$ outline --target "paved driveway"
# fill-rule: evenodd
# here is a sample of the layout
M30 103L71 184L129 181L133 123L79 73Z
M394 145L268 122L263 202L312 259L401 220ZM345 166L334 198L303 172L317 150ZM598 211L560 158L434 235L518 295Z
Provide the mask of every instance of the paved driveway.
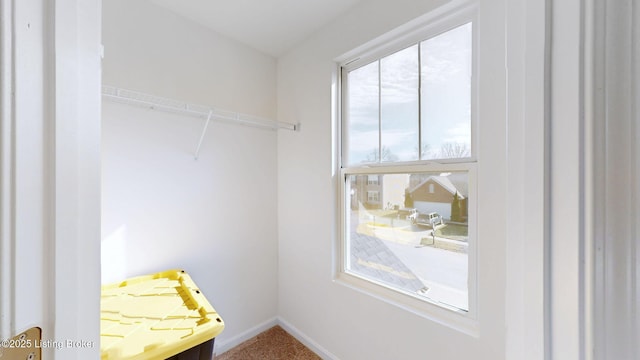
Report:
M425 228L424 232L412 225L392 227L371 225L371 223L359 223L357 214L352 219L350 250L351 250L351 270L361 275L384 282L391 286L413 293L427 288L428 290L421 294L434 300L439 301L464 309L468 308L467 284L468 264L468 255L427 246L421 246L420 242L423 237L430 237L431 231Z

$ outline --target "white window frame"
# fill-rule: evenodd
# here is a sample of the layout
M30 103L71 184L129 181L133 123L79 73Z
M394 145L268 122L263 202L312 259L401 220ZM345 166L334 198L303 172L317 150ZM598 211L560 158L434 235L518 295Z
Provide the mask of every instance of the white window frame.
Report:
M475 6L471 5L464 8L454 10L447 14L432 17L402 34L395 34L391 37L385 36L340 58L337 64L337 114L338 119L337 154L337 171L339 175L339 211L338 211L340 230L337 241L335 281L421 316L435 321L474 336L478 336L477 248L480 242L477 236L477 177L478 155L477 107L478 89L477 77L478 65L477 53L478 33L478 20ZM343 85L343 73L360 67L420 42L428 39L468 23L472 23L472 67L471 100L471 156L466 158L409 161L391 163L372 163L361 166L343 167L344 159L343 148L346 137L346 122L343 106L346 102ZM347 232L349 228L347 207L350 199L346 187L349 177L353 175L434 172L452 172L465 171L468 175L469 197L468 209L469 225L468 272L468 293L469 309L466 311L408 294L347 271L348 253Z

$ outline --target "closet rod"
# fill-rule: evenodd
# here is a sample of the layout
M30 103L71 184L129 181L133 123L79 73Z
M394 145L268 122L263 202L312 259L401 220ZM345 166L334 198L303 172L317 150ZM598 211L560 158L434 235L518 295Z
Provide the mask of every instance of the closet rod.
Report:
M136 91L119 88L113 86L103 85L102 90L103 98L110 101L137 106L146 107L151 109L204 118L207 118L207 125L209 120L220 120L238 123L244 125L274 130L281 129L285 129L295 131L299 129L300 125L266 119L240 113L217 109L210 107L201 105L191 104L177 100L161 97ZM204 126L202 138L207 128Z

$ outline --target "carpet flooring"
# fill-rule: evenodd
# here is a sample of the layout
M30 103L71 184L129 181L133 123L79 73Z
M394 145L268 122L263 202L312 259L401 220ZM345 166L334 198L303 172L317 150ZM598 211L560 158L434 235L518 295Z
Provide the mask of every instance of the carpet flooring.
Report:
M215 360L321 360L321 358L310 350L279 326L276 326L268 330L215 357Z

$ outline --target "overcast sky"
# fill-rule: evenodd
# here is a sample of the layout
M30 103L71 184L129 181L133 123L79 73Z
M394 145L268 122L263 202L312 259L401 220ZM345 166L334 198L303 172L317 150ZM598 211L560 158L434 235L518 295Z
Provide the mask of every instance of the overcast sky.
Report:
M467 24L386 57L350 72L348 79L348 163L355 164L370 160L381 142L395 160L405 161L418 159L419 111L422 118L422 145L429 148L423 159L439 158L442 144L451 143L463 144L470 150L470 118L472 39L472 24ZM420 81L422 86L421 104L418 99ZM379 127L383 129L379 139Z

